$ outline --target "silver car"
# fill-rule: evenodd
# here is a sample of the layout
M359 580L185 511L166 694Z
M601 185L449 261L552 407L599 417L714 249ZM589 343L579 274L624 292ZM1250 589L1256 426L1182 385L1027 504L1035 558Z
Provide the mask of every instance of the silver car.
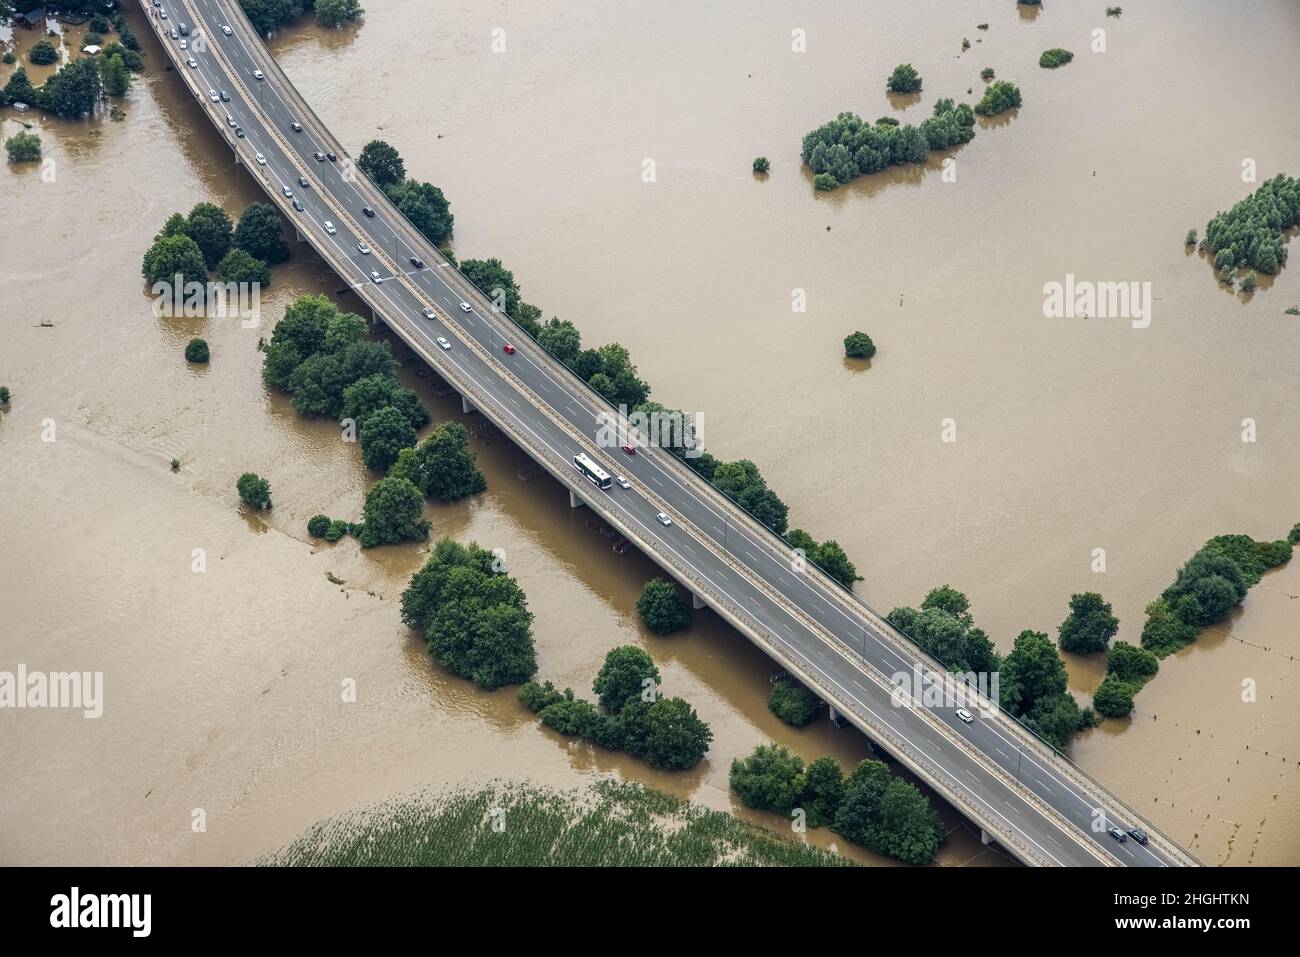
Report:
M671 526L673 523L671 518L664 512L659 512L656 516L657 521L662 525L666 527Z

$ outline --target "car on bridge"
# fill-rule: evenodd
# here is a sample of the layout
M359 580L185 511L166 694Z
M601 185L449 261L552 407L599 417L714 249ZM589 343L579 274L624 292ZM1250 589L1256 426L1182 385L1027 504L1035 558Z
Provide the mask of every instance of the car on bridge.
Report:
M515 354L516 350L514 346L508 342L503 344L502 349L505 354L511 355Z
M370 255L370 247L365 242L357 242L356 247L358 252L363 255Z
M459 307L463 312L468 313L472 312L472 308L469 303L463 301L459 303Z
M338 232L332 221L327 220L323 222L323 227L328 235L334 235Z
M622 450L628 455L635 455L637 448L635 442L630 441L622 446Z
M370 270L370 277L375 284L382 284L383 278L380 273L376 270Z
M375 212L373 208L368 205L362 207L362 211L365 216L372 218L375 216Z
M215 90L210 90L208 94L209 98L212 102L219 102L219 93Z
M169 37L174 40L179 39L179 33L175 28L171 28L168 32Z
M658 512L655 519L663 526L668 527L673 524L672 520L665 512Z
M1129 829L1127 833L1139 844L1143 846L1146 846L1148 842L1148 836L1144 830L1134 827Z
M232 128L236 128L238 124L235 120L231 115L227 114L226 119L228 126Z
M299 185L303 188L310 188L310 183L305 176L300 175L298 178Z
M331 151L327 151L326 155L331 162L337 162L337 157L335 153Z
M1107 831L1114 839L1120 843L1125 843L1127 840L1127 834L1119 828L1115 826L1110 826Z
M448 351L452 348L450 342L444 337L439 336L436 340L437 344L444 350Z
M956 716L963 722L968 724L974 722L974 715L966 709L962 708L958 708L955 712Z
M219 91L220 100L223 102L230 102L231 98L227 91L223 90Z
M293 199L293 192L291 188L285 185L282 189L282 193L285 198Z
M222 31L225 36L232 36L232 29L227 25L222 25L221 28Z
M623 475L617 475L615 478L616 483L623 489L630 489L630 483Z
M314 159L318 162L324 162L326 158L325 154L319 151L315 151L313 155Z
M187 40L182 38L179 43L179 48L182 50L186 50L188 47Z
M261 70L256 69L253 71L253 75L256 80L261 81L265 79L264 75Z
M417 256L412 256L409 258L410 264L418 269L424 268L423 260Z
M236 126L235 131L236 136L241 139L245 138L245 133L241 127Z
M430 319L435 318L435 312L432 307L425 306L423 310L423 314L425 318Z
M198 65L197 61L193 57L187 58L187 65L192 69L196 69Z
M159 15L160 19L167 20L169 16L165 9L161 9Z
M255 154L255 158L256 162L260 165L266 165L266 159L264 155L259 152Z
M294 209L299 212L304 212L304 206L300 200L295 198L292 203Z
M290 128L295 132L301 132L302 128L301 124L296 121L290 123Z

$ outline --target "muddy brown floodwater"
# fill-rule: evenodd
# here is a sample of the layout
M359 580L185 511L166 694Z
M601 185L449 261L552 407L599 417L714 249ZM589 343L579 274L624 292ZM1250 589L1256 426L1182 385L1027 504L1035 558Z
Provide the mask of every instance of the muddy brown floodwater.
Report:
M1225 292L1182 235L1248 193L1243 162L1270 177L1300 156L1300 117L1285 105L1300 52L1300 8L1264 0L1246 17L1219 3L1148 3L1109 20L1096 8L899 3L586 5L371 2L361 28L325 32L305 23L274 38L272 48L318 113L353 150L379 136L402 151L410 175L439 184L454 204L458 255L503 258L532 302L579 325L588 343L623 342L662 403L698 412L711 451L755 460L791 507L792 524L842 543L865 578L857 591L883 611L951 581L1004 651L1021 628L1055 632L1072 591L1101 590L1135 642L1145 605L1208 536L1231 531L1278 538L1300 518L1300 351L1300 265L1293 264L1248 299ZM4 137L31 122L53 165L0 168L0 379L15 395L0 419L0 667L105 672L104 717L53 711L0 711L0 861L7 863L215 863L244 861L287 842L317 819L414 789L511 776L565 788L613 772L781 828L781 821L739 809L726 791L729 761L768 739L849 764L868 754L860 735L821 722L798 732L765 709L771 663L706 611L688 633L660 640L640 629L633 601L654 567L639 555L615 556L550 478L518 479L525 456L501 438L474 440L490 491L467 503L426 509L434 532L503 549L534 610L541 676L586 693L606 650L631 641L656 657L670 693L690 699L716 735L706 762L673 776L545 732L507 690L487 695L437 669L399 622L397 598L423 550L312 544L304 530L310 515L358 516L370 477L330 423L306 421L260 383L257 344L293 297L342 285L303 246L274 276L258 330L219 320L154 318L139 278L140 256L169 213L209 199L234 212L260 196L146 40L149 68L124 101L126 120L67 122L0 111ZM1075 741L1074 758L1209 863L1299 862L1300 562L1264 578L1231 621L1164 663L1128 721L1109 721ZM815 195L797 154L801 135L842 110L920 120L940 96L977 99L985 65L1022 86L1023 108L979 127L945 182L941 158ZM1152 282L1152 321L1044 319L1042 286L1069 273L1086 280ZM1002 862L949 809L945 865ZM259 519L239 512L233 479L250 468L270 478L276 507ZM440 420L469 418L410 363L401 372ZM925 92L891 105L883 81L900 60L918 66ZM881 349L867 369L843 361L841 338L861 327ZM1088 698L1104 666L1070 658L1072 690ZM212 344L211 366L187 368L180 349L195 334ZM1038 53L1058 45L1077 54L1063 70L1040 70ZM1241 442L1242 419L1257 420L1258 442ZM756 155L772 160L768 177L749 174ZM956 421L957 442L939 441L945 418ZM1091 52L1093 29L1106 30L1106 52ZM1091 571L1095 548L1106 549L1106 573ZM344 680L356 680L357 702L340 700ZM806 291L807 312L791 311L793 290Z

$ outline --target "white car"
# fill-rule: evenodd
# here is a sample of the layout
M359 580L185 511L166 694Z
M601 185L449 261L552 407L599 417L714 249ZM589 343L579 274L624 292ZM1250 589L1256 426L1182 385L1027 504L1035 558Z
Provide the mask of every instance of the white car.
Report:
M259 70L254 70L253 75L256 80L260 81L264 80L264 74Z
M974 722L974 717L972 713L963 708L958 708L955 712L956 716L963 722L968 724Z
M226 119L229 127L233 128L238 125L234 118L227 113Z
M232 32L231 28L227 25L222 25L221 29L225 36L231 36Z
M196 60L192 57L187 59L187 64L191 69L196 69L198 65Z
M370 255L370 247L365 242L357 242L356 247L358 252L363 255Z
M328 221L324 221L323 226L327 234L333 235L337 232L336 228L332 222L327 220Z
M256 162L260 165L266 165L266 159L263 154L259 152L255 154L255 158Z
M187 40L183 38L179 42L179 48L185 51L188 47Z
M215 103L220 101L219 94L214 90L209 90L209 96L210 100Z
M630 489L630 482L623 476L620 475L615 477L615 481L622 489Z
M437 344L444 350L450 350L451 346L450 342L444 337L439 336L436 340Z
M435 313L432 307L425 306L423 310L423 314L426 318L431 319L435 318Z
M469 303L465 302L461 302L458 307L464 312L468 313L472 311L472 308Z
M372 281L376 284L382 284L383 278L377 270L371 270L370 275Z
M664 512L659 512L656 516L657 521L662 525L666 527L671 526L673 523L671 518Z

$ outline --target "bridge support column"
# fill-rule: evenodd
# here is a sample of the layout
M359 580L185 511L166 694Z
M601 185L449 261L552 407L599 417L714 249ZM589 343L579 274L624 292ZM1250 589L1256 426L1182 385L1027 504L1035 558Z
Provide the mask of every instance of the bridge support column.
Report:
M462 404L462 412L466 414L476 411L475 407L470 403L466 397L462 394L461 398Z
M828 715L831 722L838 727L842 725L843 721L843 717L834 706L828 703Z
M981 844L986 846L995 843L994 837L981 827L980 832Z
M698 610L707 607L706 603L702 600L692 591L692 608Z
M569 492L569 503L571 508L579 508L585 504L571 489Z
M371 325L377 325L381 324L381 319L378 313L372 307L371 312Z
M306 242L306 238L299 228L295 227L295 231L298 242Z

